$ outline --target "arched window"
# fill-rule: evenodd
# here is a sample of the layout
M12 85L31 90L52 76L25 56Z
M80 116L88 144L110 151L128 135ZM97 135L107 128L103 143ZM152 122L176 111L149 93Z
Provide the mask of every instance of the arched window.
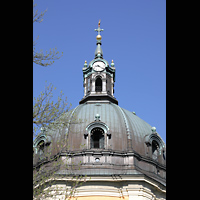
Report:
M38 147L37 145L39 155L42 156L44 153L44 149L45 145L44 140L41 140L38 145Z
M154 140L152 142L152 157L155 161L156 160L158 159L159 151L159 147L158 143Z
M100 77L98 77L95 82L95 91L98 92L102 92L102 81Z
M99 128L94 128L93 130L92 128L91 135L90 143L91 143L90 147L93 148L99 148L103 149L104 147L104 133L103 129Z
M160 138L157 134L153 133L149 135L146 135L144 139L147 146L146 151L146 155L148 155L152 157L152 159L154 159L156 161L160 160L162 158L161 155L162 157L162 152L166 151L165 150L165 145L161 138ZM165 160L165 156L163 153L163 160Z
M86 81L88 81L88 87L87 85L88 92L89 94L90 90L90 78Z
M109 145L109 139L111 139L111 133L109 132L109 128L106 124L102 123L100 119L100 115L95 114L95 122L90 123L86 128L86 132L84 134L84 138L87 139L86 143L86 147L87 149L96 148L103 149L107 149ZM96 117L98 116L98 118Z

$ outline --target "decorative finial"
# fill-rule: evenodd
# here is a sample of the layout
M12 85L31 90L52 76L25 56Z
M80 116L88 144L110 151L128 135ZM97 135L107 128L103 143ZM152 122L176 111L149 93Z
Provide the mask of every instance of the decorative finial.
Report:
M98 25L99 28L100 26L100 24L101 20L99 20Z
M97 113L95 116L95 121L100 121L100 115Z
M98 25L98 29L96 29L94 30L98 32L97 39L97 40L101 40L101 37L100 32L105 30L100 28L100 24L101 20L99 20Z
M114 61L112 59L111 66L114 67Z
M99 58L97 57L103 58L103 52L101 48L101 43L102 35L101 37L100 32L104 30L105 29L101 29L100 26L100 21L102 20L99 20L98 25L98 29L93 29L98 32L98 35L96 37L97 41L96 42L97 47L95 51L95 58Z
M97 35L96 38L97 40L101 40L102 38L102 36L101 35Z
M87 61L85 59L84 67L87 67Z
M41 127L40 129L43 134L45 134L43 133L47 130L46 129L45 127Z
M156 127L152 127L151 129L152 133L156 133Z
M97 53L97 57L101 57L101 52L99 50Z

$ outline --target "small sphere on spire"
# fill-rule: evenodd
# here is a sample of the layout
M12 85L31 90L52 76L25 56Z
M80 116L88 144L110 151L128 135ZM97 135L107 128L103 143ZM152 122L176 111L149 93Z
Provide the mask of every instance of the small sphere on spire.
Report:
M97 35L96 38L97 40L101 40L102 38L102 36L101 35Z
M100 51L97 52L97 57L101 57L102 56Z

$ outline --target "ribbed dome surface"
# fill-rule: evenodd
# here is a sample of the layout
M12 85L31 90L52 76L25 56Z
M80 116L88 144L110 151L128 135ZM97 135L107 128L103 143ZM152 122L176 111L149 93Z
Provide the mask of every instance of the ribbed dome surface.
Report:
M110 149L122 151L127 151L128 146L127 142L129 138L131 141L131 145L133 150L140 154L144 154L145 136L151 134L151 126L143 120L133 113L127 110L122 108L115 104L111 103L103 104L105 103L97 103L95 104L82 104L76 107L73 111L71 118L72 121L73 118L80 119L83 123L74 124L72 123L69 128L69 142L71 150L76 150L80 149L80 145L84 145L86 142L84 135L86 131L86 128L90 123L95 122L95 118L96 114L100 114L100 122L101 122L108 126L109 130L111 134L111 138L109 141L107 149Z

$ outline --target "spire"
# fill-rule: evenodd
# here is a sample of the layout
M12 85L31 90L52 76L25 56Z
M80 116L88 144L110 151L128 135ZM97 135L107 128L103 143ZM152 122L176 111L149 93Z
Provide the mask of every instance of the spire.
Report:
M97 39L96 44L97 46L95 52L95 58L103 58L103 52L101 48L101 42L102 36L100 34L101 31L103 31L105 30L100 28L100 24L101 20L99 20L98 25L98 29L96 29L94 30L98 32L98 36L97 34L96 39Z
M98 23L98 28L93 30L97 31L96 42L95 58L87 64L86 60L82 69L83 73L83 79L84 95L79 104L90 103L94 104L99 103L109 103L111 102L118 105L118 102L114 96L114 92L115 72L115 65L113 59L111 65L109 66L108 62L104 59L103 58L103 52L101 48L101 42L102 36L99 34L104 30L100 28L100 19ZM98 118L97 114L96 117Z

